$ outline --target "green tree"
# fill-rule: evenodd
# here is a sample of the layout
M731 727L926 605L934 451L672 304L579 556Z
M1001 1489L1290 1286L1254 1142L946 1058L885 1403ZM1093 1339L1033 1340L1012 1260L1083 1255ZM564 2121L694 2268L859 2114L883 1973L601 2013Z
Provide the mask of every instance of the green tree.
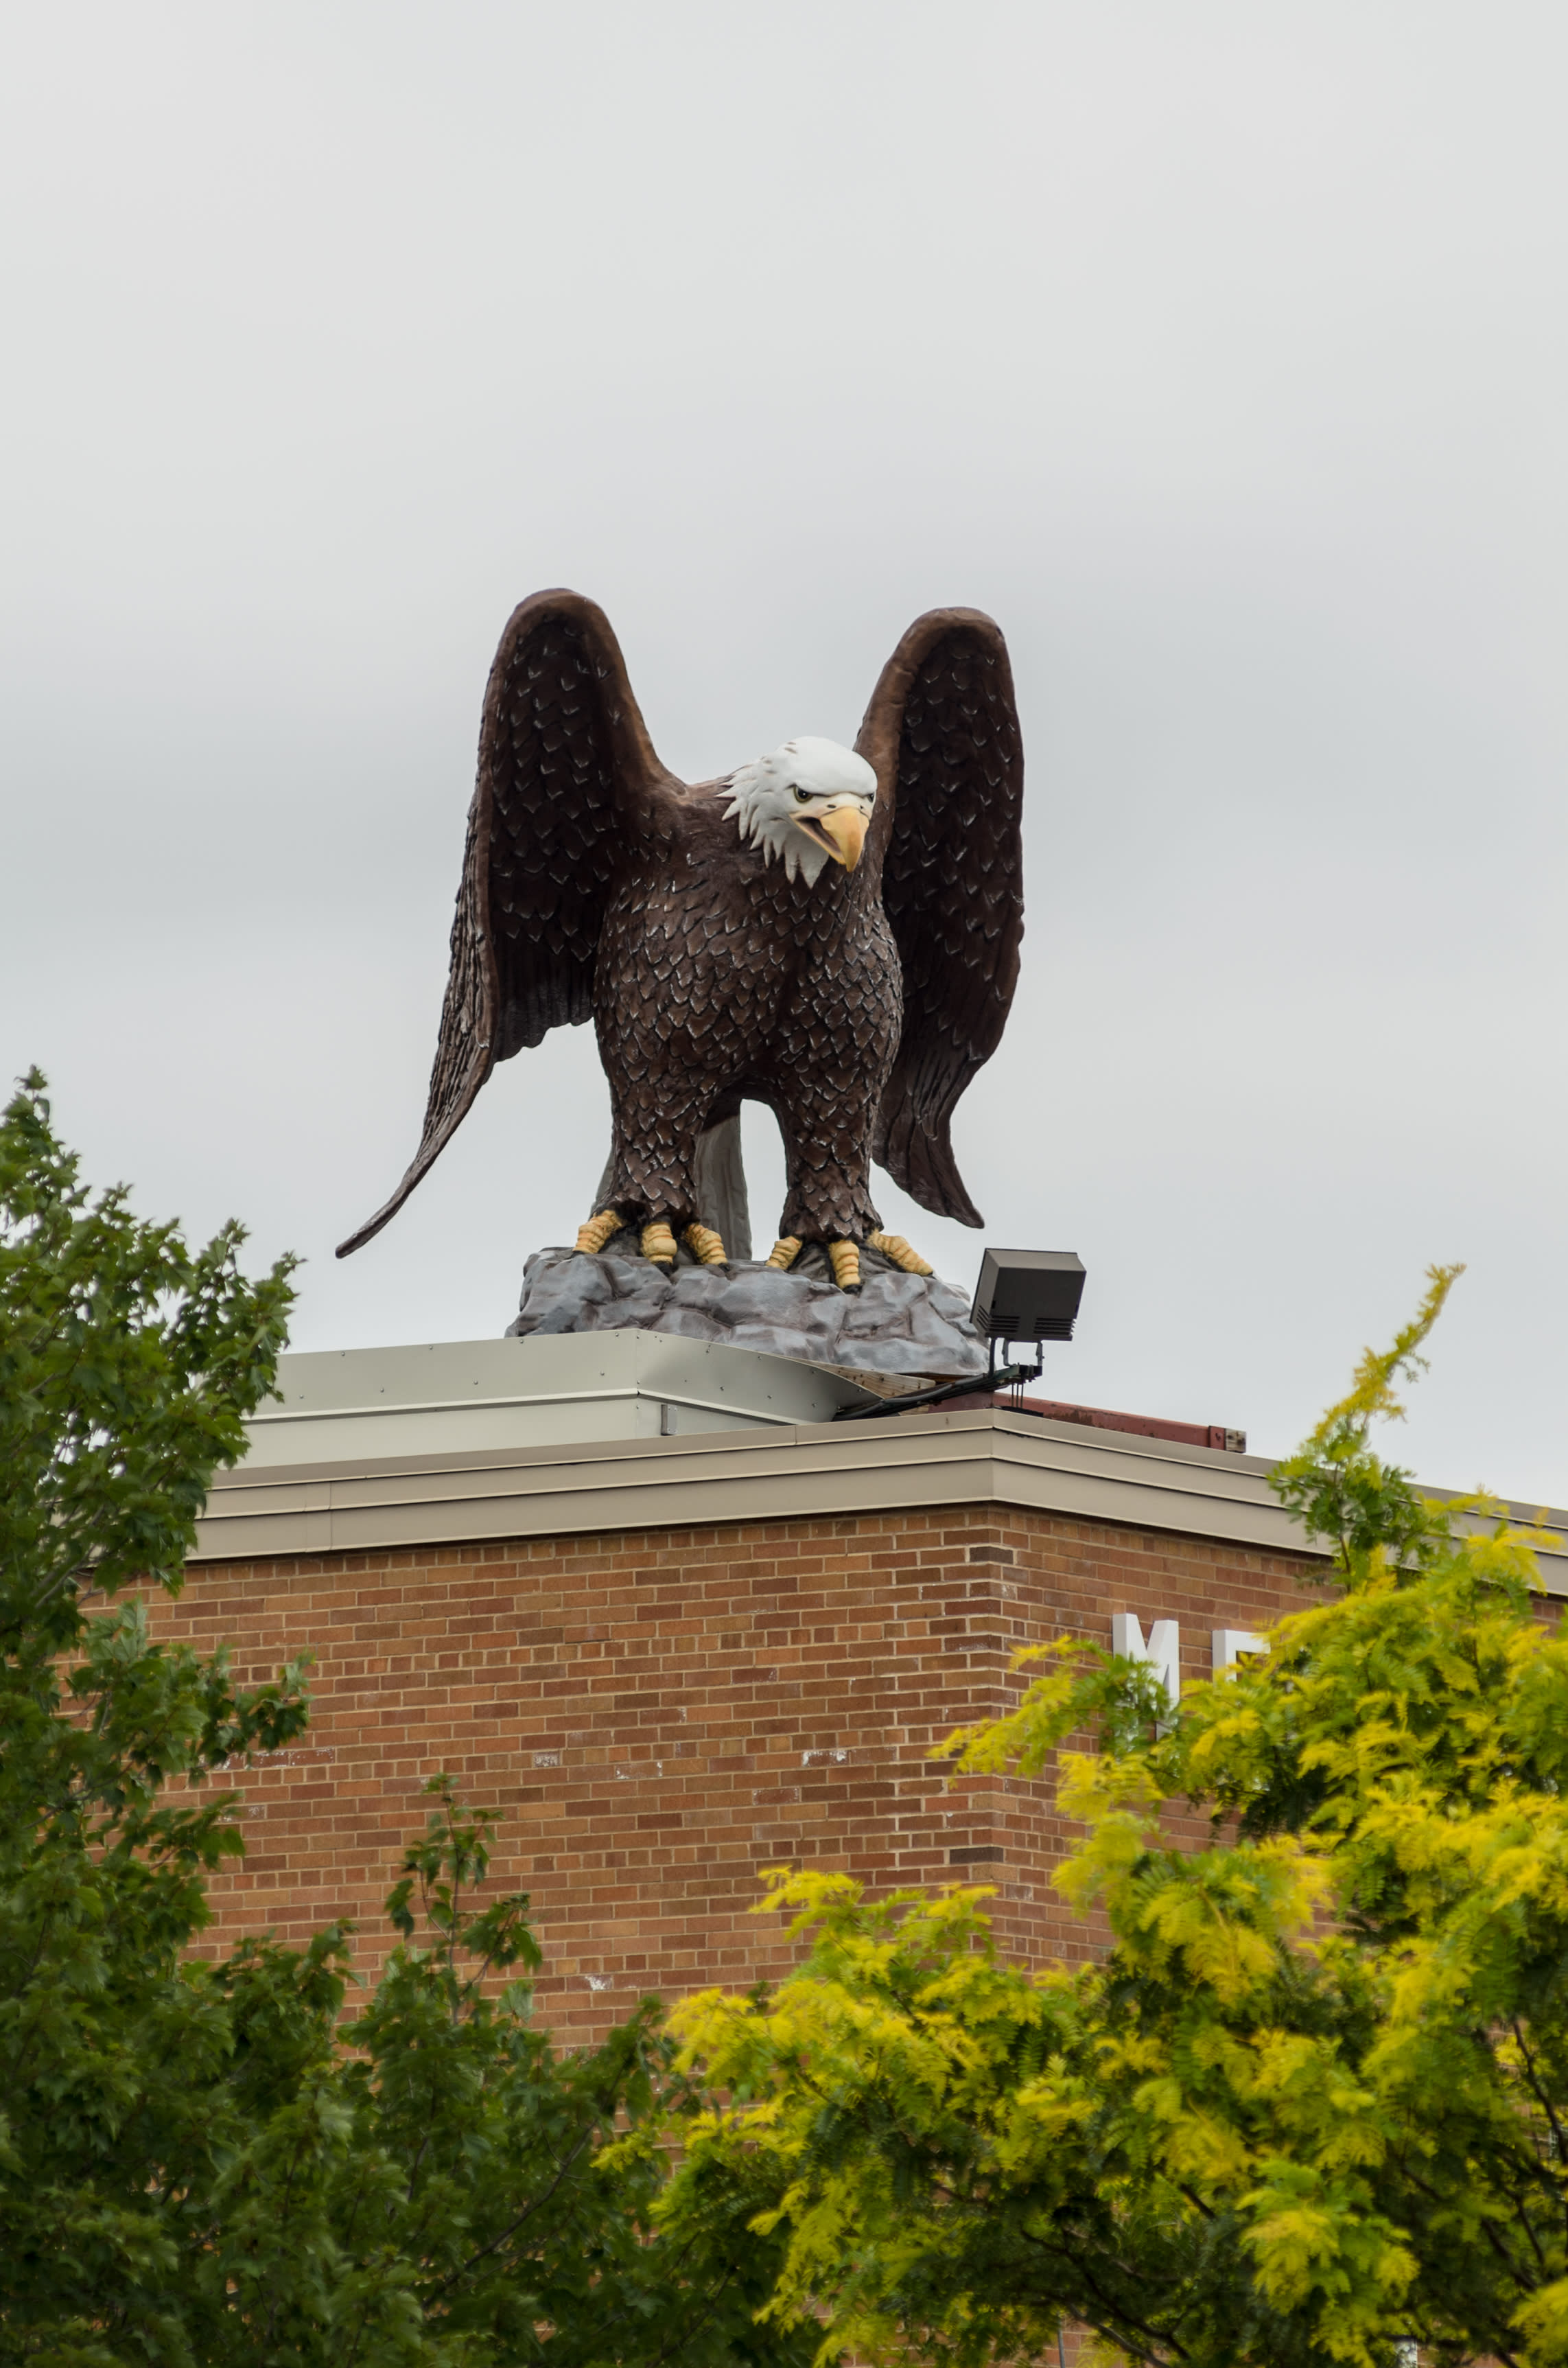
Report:
M220 1969L235 2034L229 2082L243 2093L237 2134L189 2209L178 2303L194 2359L215 2362L532 2362L573 2368L694 2361L701 2368L786 2368L815 2347L755 2326L771 2268L732 2197L678 2238L657 2237L652 2213L669 2173L665 2136L703 2102L671 2069L655 2001L646 2001L597 2048L562 2057L530 2020L528 1974L540 1964L522 1894L482 1900L495 1812L465 1812L448 1776L435 1776L426 1834L409 1849L387 1909L403 1938L344 2046L340 1934L325 1933L302 1953L251 1943ZM492 1975L525 1969L496 1992Z
M176 1592L211 1475L244 1453L244 1419L271 1389L291 1297L287 1259L255 1282L241 1271L237 1225L193 1253L174 1228L138 1222L122 1189L91 1196L58 1138L36 1073L0 1117L0 2359L62 2368L191 2368L206 2362L406 2368L597 2367L680 2360L702 2368L785 2368L815 2348L803 2334L753 2325L778 2265L726 2193L661 2236L652 2214L668 2171L661 2134L697 2106L647 2003L595 2051L561 2057L529 2021L528 1975L539 1963L523 1896L485 1897L492 1814L465 1812L447 1780L387 1905L402 1941L358 2019L344 2025L349 1931L337 1925L298 1952L255 1941L217 1963L189 1954L210 1920L204 1878L241 1847L233 1793L211 1785L250 1752L285 1748L309 1717L301 1670L242 1690L225 1659L153 1642L140 1590Z
M776 1875L769 1899L815 1940L809 1964L768 1996L699 1998L681 2013L687 2066L732 2096L700 2120L667 2210L675 2221L729 2189L790 2246L770 2310L781 2324L824 2322L825 2351L979 2362L1042 2357L1067 2319L1093 2329L1104 2356L1163 2363L1343 2362L1384 2368L1413 2340L1429 2362L1499 2361L1542 2368L1568 2355L1568 1649L1532 1611L1533 1533L1510 1528L1490 1499L1437 1504L1372 1451L1371 1424L1392 1416L1458 1269L1435 1269L1422 1310L1274 1478L1331 1566L1337 1595L1282 1622L1235 1676L1187 1690L1174 1719L1143 1669L1075 1640L1025 1656L1048 1665L1010 1718L949 1739L957 1770L1057 1771L1060 1802L1084 1830L1059 1878L1070 1899L1108 1918L1110 1945L1089 1968L1029 1973L996 1960L978 1890L869 1902L847 1882ZM1208 1812L1207 1846L1176 1848L1161 1818L1176 1804Z

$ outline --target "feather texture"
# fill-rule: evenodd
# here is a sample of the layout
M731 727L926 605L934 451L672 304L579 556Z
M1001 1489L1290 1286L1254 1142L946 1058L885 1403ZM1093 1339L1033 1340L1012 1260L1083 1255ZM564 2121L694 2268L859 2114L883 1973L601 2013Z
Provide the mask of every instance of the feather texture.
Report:
M531 595L509 619L490 673L482 718L478 768L450 943L450 966L420 1144L395 1192L337 1251L342 1258L363 1247L395 1214L460 1126L496 1062L540 1042L551 1027L589 1019L597 940L620 843L667 839L681 787L654 756L609 622L596 605L567 590Z
M909 629L882 673L855 745L875 768L885 797L882 902L901 956L904 1022L898 1054L880 1104L873 1156L922 1206L972 1226L983 1223L960 1175L950 1144L951 1115L965 1088L999 1043L1016 989L1023 927L1021 832L1023 753L1010 666L1003 636L993 620L979 610L928 611Z
M338 1251L356 1250L391 1219L455 1133L494 1065L558 1027L594 1019L615 1113L610 1197L627 1220L683 1225L710 1216L698 1203L698 1143L749 1098L774 1108L784 1137L789 1190L779 1231L806 1238L862 1240L880 1224L868 1180L872 1152L926 1207L979 1224L949 1148L950 1115L968 1081L999 1042L1016 983L1021 931L1021 745L1005 644L994 622L974 610L937 610L915 623L884 669L856 746L877 781L862 857L775 864L741 833L734 783L684 787L655 757L607 619L580 595L553 590L525 600L508 622L489 677L443 1012L420 1146L392 1197ZM846 751L831 751L838 773L801 784L858 802L861 831L871 789Z

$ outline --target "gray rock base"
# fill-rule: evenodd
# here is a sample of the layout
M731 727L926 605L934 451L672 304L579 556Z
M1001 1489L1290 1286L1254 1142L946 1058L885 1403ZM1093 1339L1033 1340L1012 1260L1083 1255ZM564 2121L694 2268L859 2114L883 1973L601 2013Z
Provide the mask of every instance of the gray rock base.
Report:
M780 1273L756 1262L736 1260L727 1270L704 1268L685 1252L670 1276L629 1247L592 1257L562 1248L545 1248L528 1258L519 1315L508 1328L511 1337L621 1329L672 1333L873 1375L965 1379L986 1371L988 1349L970 1319L968 1304L959 1292L938 1279L907 1275L869 1249L860 1253L864 1286L859 1295L845 1295L827 1278L826 1254L811 1245L791 1271Z

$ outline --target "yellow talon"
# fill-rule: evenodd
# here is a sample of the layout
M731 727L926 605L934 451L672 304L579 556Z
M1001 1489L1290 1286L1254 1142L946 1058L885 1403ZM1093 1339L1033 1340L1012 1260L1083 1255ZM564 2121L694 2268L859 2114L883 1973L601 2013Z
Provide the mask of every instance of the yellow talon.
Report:
M655 1222L643 1226L641 1236L641 1249L645 1259L661 1266L674 1267L677 1255L676 1240L668 1224Z
M840 1290L847 1293L857 1293L862 1289L858 1246L852 1241L839 1240L827 1244L828 1255L835 1281Z
M682 1238L702 1264L709 1267L726 1267L728 1262L722 1238L716 1230L694 1222L686 1228Z
M868 1237L868 1246L881 1253L903 1271L919 1276L932 1276L934 1268L915 1252L904 1237L876 1231Z
M780 1271L787 1271L800 1256L803 1244L800 1237L787 1236L778 1239L766 1261L767 1268Z
M597 1214L594 1219L579 1227L574 1247L578 1253L597 1254L616 1232L621 1229L625 1222L612 1207Z

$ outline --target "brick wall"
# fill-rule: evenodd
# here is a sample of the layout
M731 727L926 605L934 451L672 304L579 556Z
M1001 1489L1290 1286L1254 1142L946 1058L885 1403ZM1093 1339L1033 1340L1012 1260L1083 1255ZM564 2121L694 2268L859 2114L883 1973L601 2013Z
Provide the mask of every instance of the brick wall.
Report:
M540 2012L565 2039L589 2036L645 1992L750 1983L788 1964L772 1921L747 1915L760 1868L787 1861L849 1872L873 1885L990 1882L1003 1945L1030 1962L1084 1953L1090 1940L1049 1885L1065 1841L1045 1785L970 1779L950 1790L925 1753L954 1725L1001 1711L1025 1680L1006 1675L1014 1647L1074 1631L1108 1643L1113 1611L1181 1621L1184 1678L1209 1675L1212 1628L1257 1628L1303 1602L1296 1579L1307 1559L992 1507L192 1566L182 1599L153 1607L159 1632L234 1647L238 1673L254 1680L307 1647L315 1655L312 1726L298 1747L242 1776L247 1859L213 1884L217 1946L269 1928L290 1941L344 1913L361 1924L357 1962L367 1971L389 1941L380 1907L405 1837L424 1825L423 1780L447 1767L472 1800L505 1813L494 1873L499 1885L529 1890L546 1957Z

